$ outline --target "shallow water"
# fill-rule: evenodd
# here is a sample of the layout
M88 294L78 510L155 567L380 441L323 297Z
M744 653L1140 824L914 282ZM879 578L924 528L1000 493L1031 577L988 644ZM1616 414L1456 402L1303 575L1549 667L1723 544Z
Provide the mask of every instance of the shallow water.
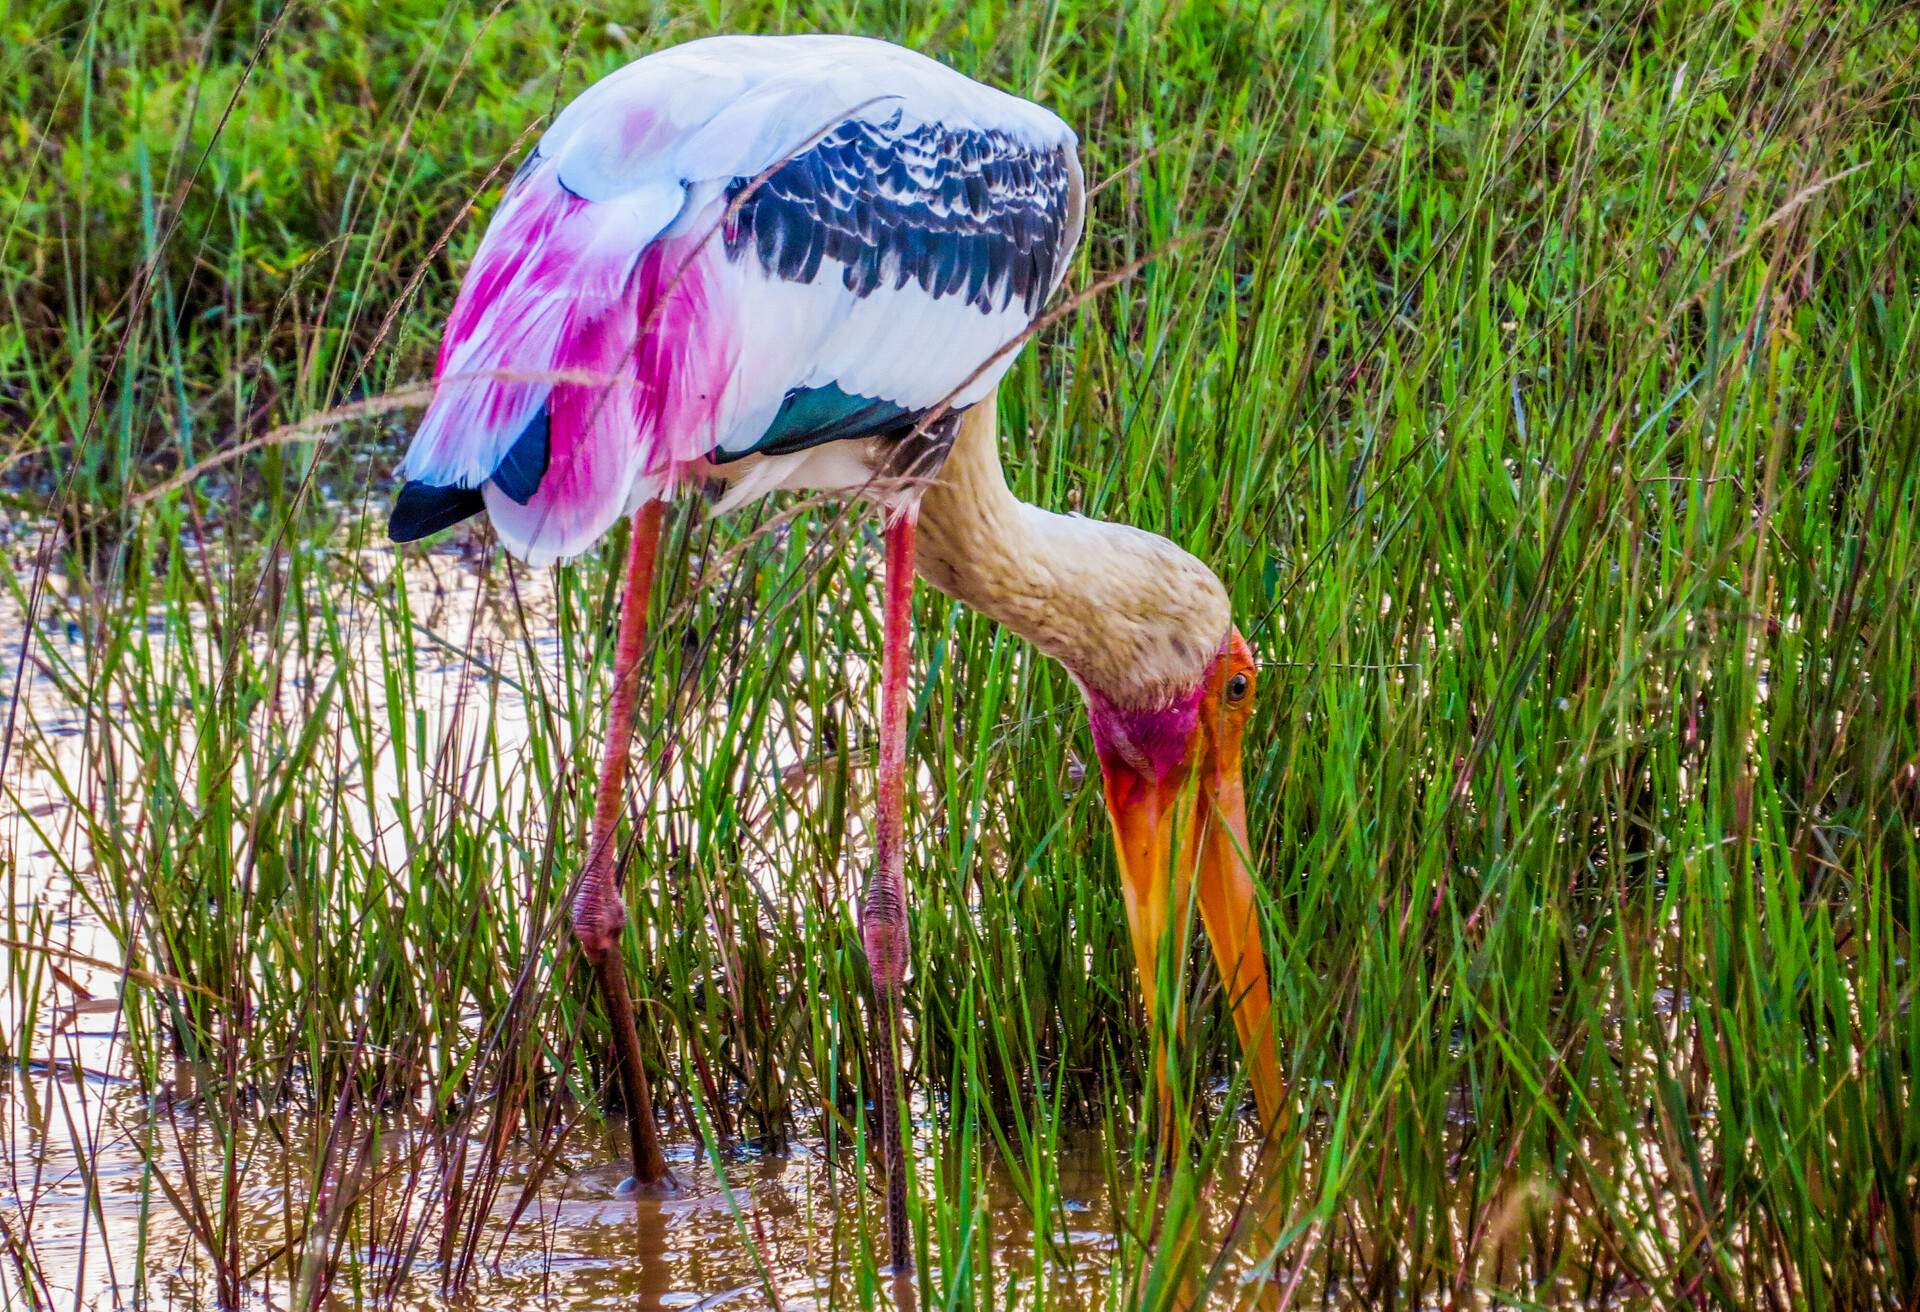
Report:
M343 1246L327 1305L349 1306L375 1297L396 1308L539 1306L657 1308L731 1306L838 1307L860 1300L864 1272L854 1208L872 1209L872 1195L850 1168L834 1169L804 1137L783 1156L739 1151L715 1164L683 1140L670 1153L680 1190L663 1198L620 1193L625 1168L601 1157L612 1146L591 1126L570 1135L558 1171L533 1188L532 1154L511 1155L497 1174L498 1196L475 1236L473 1261L456 1288L446 1287L455 1265L441 1253L437 1163L446 1145L396 1128L384 1135L368 1166L353 1224L332 1238ZM109 1307L131 1301L138 1289L159 1306L214 1307L221 1291L216 1265L156 1176L184 1195L191 1177L213 1207L225 1142L212 1118L102 1081L59 1080L42 1073L8 1080L9 1178L0 1184L0 1213L40 1266L43 1293L56 1306ZM311 1128L273 1118L284 1144L259 1116L237 1125L238 1188L233 1252L247 1272L245 1300L264 1306L291 1303L303 1274L284 1255L288 1236L305 1233L311 1160L300 1150ZM1054 1252L1040 1272L1050 1302L1067 1307L1096 1305L1110 1273L1114 1223L1096 1145L1088 1142L1062 1153L1063 1212L1050 1227ZM1027 1210L1003 1172L989 1169L984 1180L994 1248L1009 1265L998 1281L1032 1289L1034 1236ZM932 1144L923 1134L917 1155L923 1191L933 1188ZM897 1305L904 1290L872 1289ZM455 1254L469 1236L463 1225L455 1232Z
M545 1150L528 1135L484 1167L485 1144L418 1122L406 1112L336 1124L250 1102L234 1109L197 1095L202 1079L184 1064L156 1095L111 1069L119 1039L112 1013L66 1012L47 1039L56 1057L0 1076L0 1217L39 1298L22 1298L23 1268L0 1270L1 1305L220 1307L223 1269L241 1272L242 1305L452 1309L511 1307L620 1308L917 1306L942 1302L944 1235L932 1238L927 1299L914 1281L876 1277L873 1245L884 1230L876 1185L845 1151L835 1163L819 1126L803 1119L783 1153L744 1147L713 1153L687 1133L671 1134L668 1155L676 1187L657 1193L632 1190L614 1134L582 1117ZM985 1226L968 1255L992 1268L992 1284L1009 1304L1088 1308L1112 1305L1125 1274L1117 1270L1126 1193L1109 1183L1105 1144L1091 1132L1063 1141L1053 1159L1055 1198L1038 1224L1012 1173L988 1149L974 1167L942 1159L929 1107L920 1105L913 1157L922 1200L972 1185L981 1200L957 1222ZM1256 1192L1257 1154L1230 1150L1208 1182L1201 1233L1210 1256ZM1248 1262L1234 1259L1226 1288L1270 1306L1271 1284L1246 1281ZM456 1179L462 1195L489 1186L492 1200L449 1209ZM328 1193L352 1199L343 1223L328 1225Z

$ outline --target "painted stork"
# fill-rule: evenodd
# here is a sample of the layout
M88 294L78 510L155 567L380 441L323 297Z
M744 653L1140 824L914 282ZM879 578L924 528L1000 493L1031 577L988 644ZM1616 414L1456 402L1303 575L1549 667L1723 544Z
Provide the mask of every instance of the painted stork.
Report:
M903 829L912 573L1025 637L1069 669L1085 694L1121 868L1124 905L1151 1018L1161 946L1194 899L1220 966L1262 1118L1271 1126L1282 1110L1266 970L1247 855L1239 750L1255 674L1220 581L1192 555L1148 532L1027 506L1009 492L998 460L994 389L1070 262L1084 219L1076 135L1054 114L887 42L844 36L712 37L649 55L599 81L562 111L513 179L469 269L441 342L434 396L408 451L389 530L396 541L414 540L486 509L505 547L535 564L583 553L624 515L633 517L604 754L587 857L572 905L572 927L608 1003L639 1182L666 1178L618 942L627 918L614 857L662 502L686 486L724 484L723 509L783 487L848 491L886 510L884 623L876 858L859 915L874 993L874 1059L893 1263L911 1264L898 1064L901 989L909 958ZM1166 1116L1166 1056L1157 1037L1152 1058Z

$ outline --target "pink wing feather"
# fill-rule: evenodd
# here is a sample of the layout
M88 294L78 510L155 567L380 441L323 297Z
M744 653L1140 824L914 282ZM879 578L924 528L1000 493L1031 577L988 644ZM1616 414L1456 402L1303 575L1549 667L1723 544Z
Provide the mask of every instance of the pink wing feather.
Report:
M652 240L681 211L685 191L677 184L639 188L609 200L589 202L564 188L557 164L535 158L484 237L445 331L436 371L437 388L405 463L407 477L437 486L481 487L496 528L510 550L539 563L584 551L639 499L658 494L717 441L712 379L727 377L731 362L722 330L727 317L713 313L698 239ZM549 463L532 496L523 504L489 480L514 442L545 411Z

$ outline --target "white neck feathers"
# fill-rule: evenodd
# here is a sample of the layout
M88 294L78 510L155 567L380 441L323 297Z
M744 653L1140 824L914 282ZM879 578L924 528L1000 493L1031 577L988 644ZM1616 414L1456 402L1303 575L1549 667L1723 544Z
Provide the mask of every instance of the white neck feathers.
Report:
M1217 577L1196 558L1163 538L1129 526L1046 511L1015 499L1006 484L997 449L996 398L990 395L961 415L956 439L943 468L930 482L920 503L918 572L933 586L1022 635L1115 705L1130 709L1158 708L1193 690L1216 657L1230 625L1229 598Z

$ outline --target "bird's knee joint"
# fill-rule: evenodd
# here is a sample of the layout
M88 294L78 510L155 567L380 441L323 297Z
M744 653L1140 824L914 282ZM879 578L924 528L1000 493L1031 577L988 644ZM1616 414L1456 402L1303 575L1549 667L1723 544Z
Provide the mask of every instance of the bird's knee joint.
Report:
M872 915L863 918L862 941L876 989L883 992L897 989L904 980L907 965L909 940L906 926L902 920Z
M589 889L583 889L572 905L571 923L574 936L588 957L598 958L613 950L618 943L627 921L626 909L620 899Z

